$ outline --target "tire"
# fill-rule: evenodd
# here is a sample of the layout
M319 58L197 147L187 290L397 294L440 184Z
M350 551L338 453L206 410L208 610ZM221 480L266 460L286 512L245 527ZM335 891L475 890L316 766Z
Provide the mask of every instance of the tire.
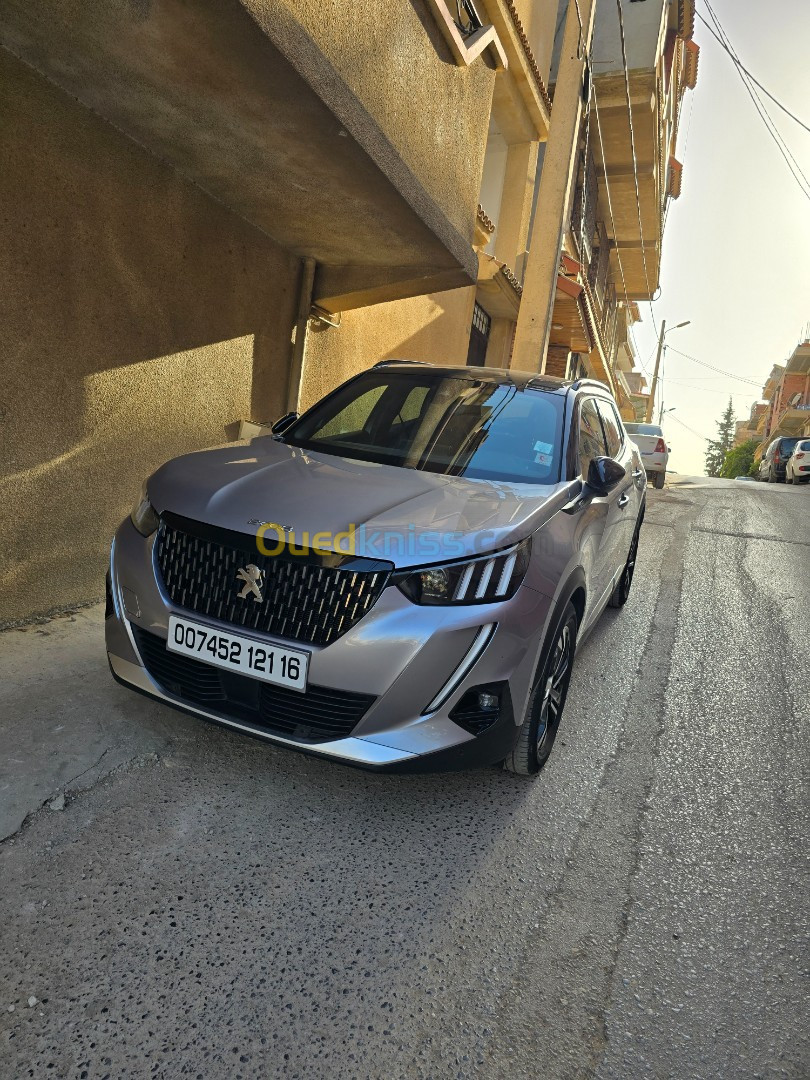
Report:
M794 479L787 474L787 472L786 471L785 483L788 484L792 484L794 483Z
M630 594L637 556L639 537L643 514L643 510L633 535L629 552L622 574L608 602L609 607L620 608L624 606Z
M660 490L664 488L665 482L665 472L659 472L654 474L654 485L655 489Z
M543 768L551 752L565 704L573 665L578 623L575 609L570 601L556 622L544 648L533 690L530 695L516 744L503 763L504 769L515 774L526 776L535 775Z

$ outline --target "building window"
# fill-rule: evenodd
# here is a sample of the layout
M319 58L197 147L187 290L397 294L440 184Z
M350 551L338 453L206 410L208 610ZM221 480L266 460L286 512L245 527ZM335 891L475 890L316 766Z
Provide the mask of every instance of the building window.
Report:
M491 317L476 300L474 307L469 343L467 365L478 366L485 366L488 342L491 326Z

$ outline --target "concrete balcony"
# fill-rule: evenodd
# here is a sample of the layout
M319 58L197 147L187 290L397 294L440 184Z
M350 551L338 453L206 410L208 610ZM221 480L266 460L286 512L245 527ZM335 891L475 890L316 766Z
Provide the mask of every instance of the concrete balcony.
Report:
M315 300L327 310L337 310L474 283L478 263L472 247L477 197L495 69L484 57L461 72L448 61L445 45L434 24L411 7L370 0L362 5L344 5L339 16L330 18L318 0L196 0L141 0L112 4L96 0L67 5L53 0L8 0L3 11L0 40L10 51L287 250L316 260ZM385 59L377 36L385 33L401 64Z
M803 402L788 406L781 414L772 432L773 436L782 435L796 435L801 434L810 422L810 403Z
M628 120L624 74L610 74L595 78L595 92L604 147L604 158L594 121L591 125L591 140L599 173L606 175L611 197L611 209L604 198L600 200L600 217L607 222L612 222L611 278L621 282L623 273L629 299L651 299L659 283L664 198L659 121L657 111L656 72L631 72L630 88L636 167L634 176L633 148ZM638 201L636 195L636 181L638 185Z

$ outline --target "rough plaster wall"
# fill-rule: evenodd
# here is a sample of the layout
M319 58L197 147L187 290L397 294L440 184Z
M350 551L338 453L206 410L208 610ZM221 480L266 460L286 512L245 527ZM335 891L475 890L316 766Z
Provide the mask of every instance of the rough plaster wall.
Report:
M356 98L373 117L402 158L463 237L472 240L495 75L491 60L480 56L470 65L457 66L425 0L365 0L361 3L347 3L342 0L241 0L245 7L274 40L288 38L294 49L297 26L309 36ZM448 9L456 11L452 0Z
M380 304L343 313L340 329L323 328L310 324L302 383L301 406L306 408L347 378L383 359L411 359L443 364L466 364L475 288L466 288L422 297Z
M0 246L3 252L0 297L0 623L100 596L110 536L136 497L142 480L161 462L177 453L224 441L239 419L282 412L299 265L272 243L12 57L0 49L0 99L5 103L0 129L4 165L0 173Z

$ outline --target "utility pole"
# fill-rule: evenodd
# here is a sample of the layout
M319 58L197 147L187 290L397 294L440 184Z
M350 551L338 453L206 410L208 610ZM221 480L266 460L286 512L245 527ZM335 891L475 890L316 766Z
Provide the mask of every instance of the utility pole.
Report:
M663 351L666 321L662 320L660 329L657 353L648 402L646 411L645 422L650 423L653 415L655 396L657 385L661 360Z
M536 208L524 278L522 299L516 329L511 367L529 371L543 371L548 346L564 228L564 220L576 159L582 103L583 74L592 36L596 0L569 0L566 22L552 109L549 137L543 158Z

